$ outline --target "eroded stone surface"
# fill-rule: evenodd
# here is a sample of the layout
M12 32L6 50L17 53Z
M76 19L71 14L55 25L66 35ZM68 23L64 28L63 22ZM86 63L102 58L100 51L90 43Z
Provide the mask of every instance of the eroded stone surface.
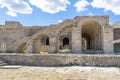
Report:
M34 53L53 52L60 52L60 51L64 52L64 50L70 52L77 52L81 53L84 50L100 50L104 52L102 53L113 53L114 44L119 43L120 41L118 41L120 38L118 29L120 25L119 25L117 21L117 25L115 24L110 25L109 22L109 17L107 16L77 16L76 18L70 19L65 20L59 24L47 26L24 26L20 23L15 21L6 21L5 25L0 25L0 52L11 52L9 53L15 52L24 53L22 52L29 53ZM44 37L48 37L44 39L44 42L43 39ZM4 43L4 48L3 46ZM116 40L117 38L117 42Z

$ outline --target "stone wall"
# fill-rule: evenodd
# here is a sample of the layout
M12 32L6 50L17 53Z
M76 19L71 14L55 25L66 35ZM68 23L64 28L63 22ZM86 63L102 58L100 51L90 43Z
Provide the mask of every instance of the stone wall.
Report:
M45 54L47 55L43 54L19 54L16 53L12 54L0 54L0 58L4 59L4 60L8 61L12 64L17 65L23 65L38 66L67 66L67 65L71 66L75 65L84 66L106 66L104 67L109 66L115 66L120 67L120 55L98 55L100 54L96 55L92 55L78 54Z
M18 27L22 27L22 24L20 22L16 21L6 21L5 23L5 27L10 27L14 28Z
M0 27L0 46L4 43L6 46L6 53L7 52L17 52L18 49L22 44L27 43L27 48L28 52L31 51L32 51L33 53L40 52L44 49L44 51L53 52L59 52L60 40L59 42L60 37L64 35L66 36L70 36L70 50L73 52L82 52L82 41L81 43L82 35L82 28L83 26L87 26L91 27L91 26L95 26L93 28L97 26L98 26L97 23L99 24L101 29L99 30L95 32L97 32L99 31L100 35L100 37L99 38L93 37L94 39L91 40L91 42L94 42L93 46L94 47L94 45L98 45L96 47L100 45L100 50L102 50L106 53L113 53L113 43L112 45L113 39L113 26L112 28L109 24L109 17L107 16L78 16L72 19L69 19L65 20L62 22L56 25L44 26L35 26L31 27L23 26L18 22L10 21L6 21L5 25ZM40 47L39 42L40 44L39 38L40 40L39 36L44 34L47 35L49 37L50 45L45 47L44 45L40 50ZM99 35L99 34L93 32L95 31L90 31L97 36ZM30 42L31 46L29 47L29 40L33 41L34 42ZM1 47L0 49L1 53L5 51L5 49L2 51L1 50ZM89 29L85 32L89 32L90 33ZM38 41L36 43L36 39L38 38ZM98 50L97 48L91 48L97 50ZM38 49L36 52L36 48ZM36 45L39 45L39 48L38 46ZM90 29L93 30L95 29ZM69 28L70 26L70 29ZM70 31L70 34L69 32ZM108 37L109 36L111 37ZM98 41L98 44L97 43ZM33 50L30 50L31 49Z
M7 27L6 29L6 26L2 26L4 27L0 27L0 46L2 43L6 43L7 47L7 52L15 52L18 47L20 46L19 43L21 41L23 40L21 39L26 39L27 41L27 38L32 36L34 34L46 28L44 27L21 27L13 28ZM22 44L21 42L20 44Z

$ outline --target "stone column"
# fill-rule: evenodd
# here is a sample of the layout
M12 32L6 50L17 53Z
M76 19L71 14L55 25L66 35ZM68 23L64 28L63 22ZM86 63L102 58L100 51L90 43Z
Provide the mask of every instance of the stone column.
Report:
M82 44L81 46L81 38L82 40L81 35L81 28L79 27L73 27L72 30L72 52L79 53L81 53L82 49L81 48Z
M27 43L27 48L26 53L33 53L33 40L29 40Z
M105 27L104 26L103 35L103 47L104 53L109 54L113 53L113 27L109 26Z
M49 37L49 44L50 42L49 48L49 52L52 53L56 52L57 50L57 43L56 39L57 41L57 37L58 36L54 35L54 32L52 36L51 34Z

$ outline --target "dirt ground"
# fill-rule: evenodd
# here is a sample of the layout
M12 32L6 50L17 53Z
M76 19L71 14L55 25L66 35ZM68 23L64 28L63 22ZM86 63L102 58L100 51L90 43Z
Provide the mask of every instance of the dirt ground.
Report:
M120 80L120 68L112 67L82 67L78 66L68 67L36 67L23 66L13 69L4 69L0 68L0 80Z

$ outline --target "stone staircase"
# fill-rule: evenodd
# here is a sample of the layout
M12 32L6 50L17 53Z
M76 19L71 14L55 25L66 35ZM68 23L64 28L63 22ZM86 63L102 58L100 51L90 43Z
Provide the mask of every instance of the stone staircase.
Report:
M6 61L0 58L0 66L5 66L10 64Z

